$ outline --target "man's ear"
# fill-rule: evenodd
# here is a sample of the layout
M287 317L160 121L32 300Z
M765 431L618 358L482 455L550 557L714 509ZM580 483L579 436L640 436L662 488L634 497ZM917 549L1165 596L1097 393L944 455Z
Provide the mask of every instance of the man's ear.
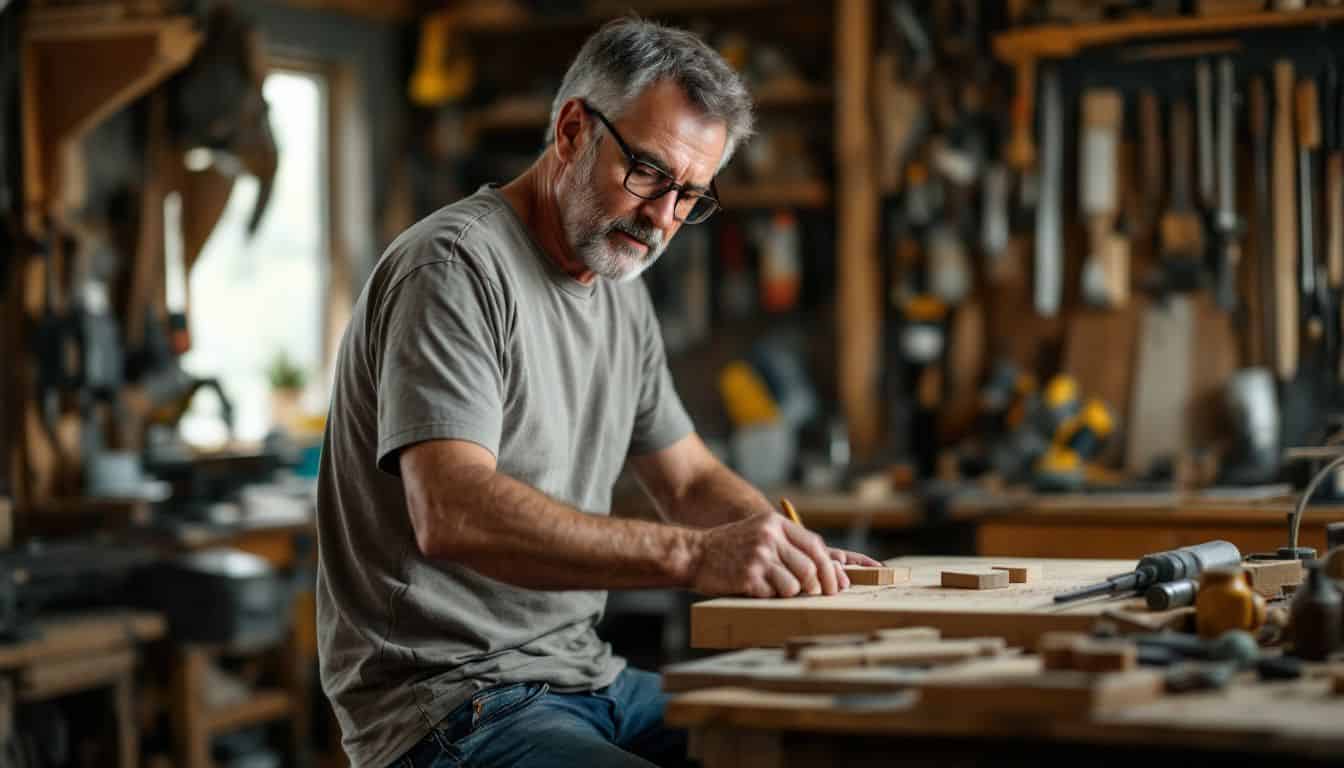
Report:
M554 129L554 140L557 157L566 165L579 156L579 152L590 138L588 122L582 105L578 98L571 98L564 103L558 113Z

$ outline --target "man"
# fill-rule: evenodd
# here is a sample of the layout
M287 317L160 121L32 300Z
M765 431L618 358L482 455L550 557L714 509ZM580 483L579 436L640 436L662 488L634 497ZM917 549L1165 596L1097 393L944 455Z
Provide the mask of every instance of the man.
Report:
M673 388L649 295L636 277L656 260L683 223L701 222L716 209L713 178L751 128L750 100L741 81L714 51L690 34L635 19L608 24L585 43L562 83L553 107L547 148L529 171L502 188L489 186L415 224L388 248L359 298L339 356L319 481L318 619L322 682L336 710L352 766L544 765L625 766L684 758L680 734L661 728L663 700L656 675L627 668L594 633L609 589L684 587L709 595L833 594L848 585L841 563L874 563L863 556L825 548L820 538L780 516L762 495L712 457L696 434ZM627 458L669 523L607 517L613 483Z

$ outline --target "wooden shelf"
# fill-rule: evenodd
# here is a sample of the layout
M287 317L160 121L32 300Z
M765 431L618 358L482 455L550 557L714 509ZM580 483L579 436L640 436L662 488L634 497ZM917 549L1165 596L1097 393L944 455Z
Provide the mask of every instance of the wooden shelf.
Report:
M532 97L508 97L469 113L467 119L469 129L481 133L542 130L549 119L550 101ZM802 82L783 82L758 89L753 95L755 106L759 109L820 108L829 106L834 98L830 88Z
M59 169L64 151L100 122L138 98L187 64L201 40L189 17L172 17L78 24L31 23L23 33L23 116L25 199L28 228L39 232L44 215L53 211L59 199L61 185Z
M728 209L777 208L824 208L830 204L831 194L828 185L821 181L798 181L796 182L764 183L741 185L720 185L719 190L724 206Z
M515 3L487 3L465 7L457 18L458 29L468 33L520 33L568 29L583 30L633 11L645 17L729 12L795 4L784 0L647 0L643 2L622 2L618 0L596 0L587 4L585 12L563 15L536 14Z
M211 735L231 732L246 726L268 722L288 717L293 709L290 696L287 692L279 690L260 690L253 693L247 700L235 705L212 710L207 713L207 730Z
M1298 11L1271 12L1159 18L1152 17L1074 25L1052 24L1026 27L997 35L993 42L995 56L1010 62L1040 58L1064 58L1072 56L1087 48L1157 38L1204 35L1264 29L1344 22L1344 9L1330 8L1311 8Z

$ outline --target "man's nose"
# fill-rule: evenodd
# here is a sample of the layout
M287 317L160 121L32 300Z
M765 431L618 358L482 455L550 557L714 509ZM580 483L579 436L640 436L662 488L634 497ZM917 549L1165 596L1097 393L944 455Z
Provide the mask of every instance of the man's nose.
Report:
M662 230L665 235L676 228L675 209L678 194L676 190L669 190L667 193L656 199L645 202L646 211L652 224Z

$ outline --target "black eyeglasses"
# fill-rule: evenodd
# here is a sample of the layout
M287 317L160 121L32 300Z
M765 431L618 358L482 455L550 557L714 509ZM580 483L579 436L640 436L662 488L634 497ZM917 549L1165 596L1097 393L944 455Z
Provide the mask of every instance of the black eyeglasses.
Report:
M628 146L607 118L602 113L580 101L587 112L597 117L615 140L630 164L623 182L625 190L644 200L657 200L674 189L678 193L674 206L674 219L689 224L698 224L710 218L720 207L714 182L710 182L710 194L695 190L689 190L675 182L673 177L658 167L639 158Z

